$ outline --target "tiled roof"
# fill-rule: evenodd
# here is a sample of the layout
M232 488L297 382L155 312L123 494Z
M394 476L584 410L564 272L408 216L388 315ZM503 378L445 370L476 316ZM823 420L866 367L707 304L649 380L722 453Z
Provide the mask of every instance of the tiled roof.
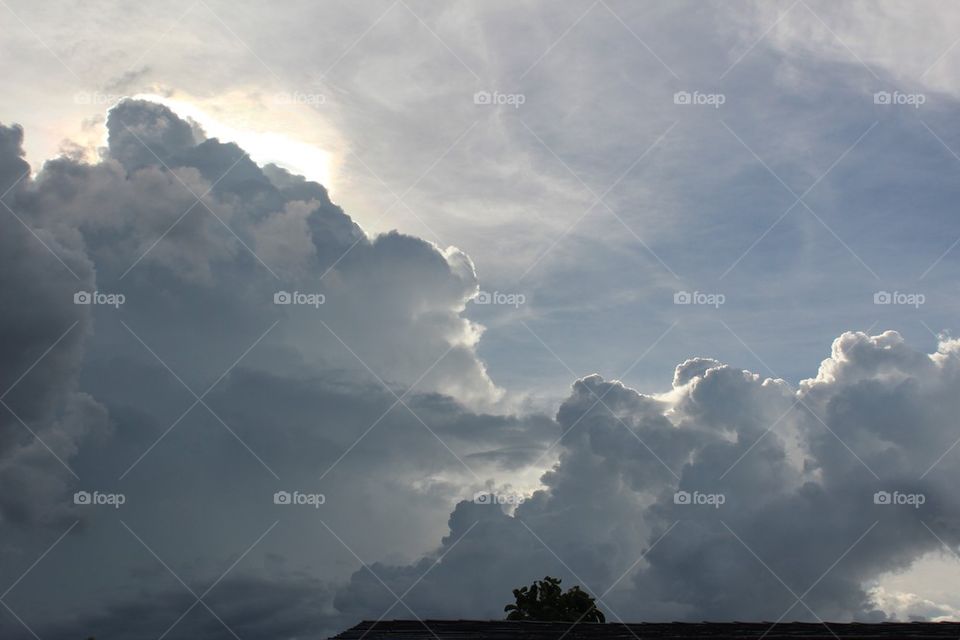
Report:
M606 624L582 623L571 628L571 623L546 622L439 620L411 621L400 620L375 622L366 621L336 636L333 640L454 640L561 640L638 640L656 639L683 640L760 640L820 640L824 639L861 640L898 640L960 638L960 623L826 623L778 623L763 622L747 623L735 622Z

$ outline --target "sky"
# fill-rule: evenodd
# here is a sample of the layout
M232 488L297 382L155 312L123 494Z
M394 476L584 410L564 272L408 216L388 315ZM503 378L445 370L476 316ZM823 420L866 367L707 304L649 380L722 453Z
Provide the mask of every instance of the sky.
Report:
M334 1L243 4L206 0L129 3L0 0L0 206L0 633L10 638L325 638L366 618L500 618L514 588L551 574L592 593L610 620L960 620L960 519L954 494L960 475L960 342L957 338L960 168L960 8L952 2L626 2Z

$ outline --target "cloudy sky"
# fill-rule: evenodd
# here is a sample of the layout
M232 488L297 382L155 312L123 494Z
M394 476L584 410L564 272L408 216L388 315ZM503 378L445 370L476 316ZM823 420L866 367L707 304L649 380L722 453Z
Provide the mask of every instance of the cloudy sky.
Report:
M0 195L0 634L13 638L325 638L365 618L501 618L511 589L549 574L591 591L610 620L810 620L959 619L960 340L952 338L960 308L960 130L960 6L952 2L714 2L298 1L244 5L216 0L126 3L0 0Z

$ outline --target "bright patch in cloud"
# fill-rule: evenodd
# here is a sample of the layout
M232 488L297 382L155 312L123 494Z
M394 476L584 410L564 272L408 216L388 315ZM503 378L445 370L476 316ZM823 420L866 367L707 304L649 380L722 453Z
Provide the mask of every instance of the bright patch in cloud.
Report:
M184 100L149 94L141 94L134 97L161 103L167 106L179 115L197 122L209 137L214 137L226 142L234 142L243 148L258 165L273 163L293 173L324 185L331 193L334 189L334 154L328 150L302 140L309 135L299 135L296 139L277 129L276 122L284 122L288 128L295 122L302 122L303 114L291 112L307 108L299 105L282 105L273 110L264 110L263 105L242 97L222 96L207 106L202 100Z

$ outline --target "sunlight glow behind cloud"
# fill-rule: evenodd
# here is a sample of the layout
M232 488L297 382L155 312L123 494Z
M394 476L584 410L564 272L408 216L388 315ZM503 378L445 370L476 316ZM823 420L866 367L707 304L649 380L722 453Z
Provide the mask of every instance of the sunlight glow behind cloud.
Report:
M335 161L333 152L302 140L310 135L298 135L298 140L277 129L276 123L283 122L286 129L294 122L302 121L304 115L292 113L296 109L305 108L294 105L286 105L273 109L264 109L262 104L255 105L244 99L232 95L220 97L206 105L203 100L176 99L152 94L137 94L136 98L145 99L165 104L181 116L196 121L204 130L209 137L215 137L225 142L234 142L246 150L254 161L261 166L271 163L323 185L332 193L335 189Z

